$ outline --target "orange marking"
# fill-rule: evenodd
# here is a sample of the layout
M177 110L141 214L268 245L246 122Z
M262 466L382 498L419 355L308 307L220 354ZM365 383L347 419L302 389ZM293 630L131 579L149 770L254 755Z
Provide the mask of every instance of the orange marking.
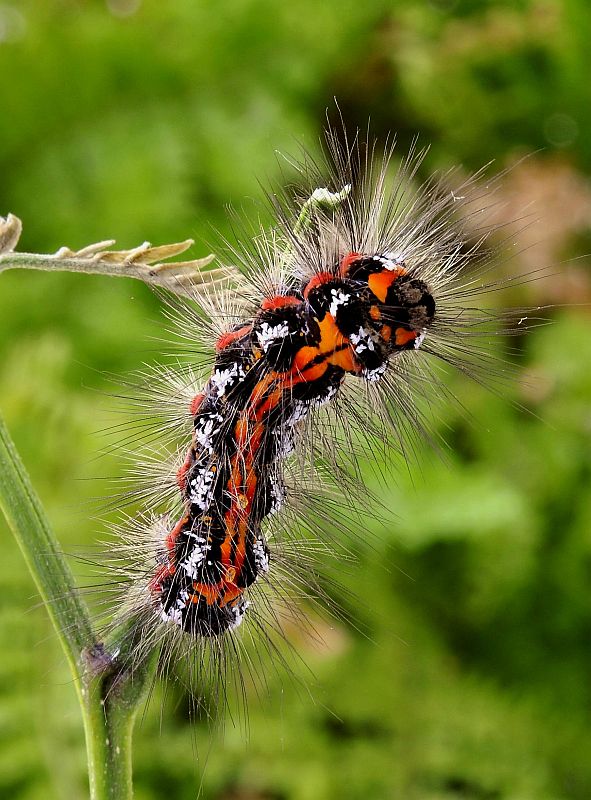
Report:
M394 270L389 270L385 269L379 272L370 275L368 279L368 286L375 296L383 303L386 301L388 290L393 283L402 275L406 272L401 268Z
M320 355L320 351L318 347L306 346L301 348L296 354L292 367L293 379L294 383L311 382L321 377L326 372L327 366L326 360L315 364L308 366L316 357Z
M234 584L234 583L236 576L236 571L235 567L231 566L226 569L225 581L229 584Z
M253 465L267 428L262 418L280 403L285 393L297 384L314 382L323 376L330 364L353 374L361 369L348 338L340 332L332 315L327 314L319 324L320 338L318 345L301 347L297 352L291 369L286 372L269 371L254 387L247 408L241 413L234 430L237 447L231 463L230 475L226 487L231 500L230 508L224 515L225 535L220 547L221 562L225 568L224 577L216 584L193 581L190 601L196 605L203 598L208 605L225 606L243 595L243 590L236 585L245 562L250 515L257 488L258 476ZM402 268L395 270L386 270L370 275L367 284L379 301L385 302L389 287L406 271ZM278 295L264 300L260 307L265 311L302 304L294 295ZM253 326L248 325L219 337L216 348L219 352L250 332ZM175 573L175 567L170 564L159 567L149 585L152 592L160 592L162 579ZM172 555L179 536L189 518L185 515L166 537L166 548ZM303 291L306 298L314 288L336 279L332 273L322 272L313 276ZM415 339L417 334L402 326L395 330L395 344L402 346ZM364 256L359 253L348 253L340 262L340 273L345 276L353 263ZM190 450L177 476L178 483L184 488L192 454ZM199 393L189 406L193 415L197 414L205 395ZM392 326L383 325L380 332L383 339L388 342L392 336ZM376 304L370 308L370 316L375 321L381 320L382 313Z
M192 603L198 603L201 598L205 599L207 604L211 605L216 602L220 595L220 589L223 585L223 581L216 584L209 584L193 581L193 589L195 593L189 596Z
M417 334L413 331L403 327L398 327L395 332L395 344L399 346L403 346L416 338Z
M355 373L360 371L360 367L355 359L353 351L349 344L349 340L339 330L332 315L326 314L323 320L319 323L320 333L320 342L318 347L302 347L295 356L292 372L295 383L306 382L312 382L323 375L328 365L338 366L349 372ZM317 358L323 358L317 364L309 363Z
M243 446L244 442L249 438L249 432L248 421L241 416L236 423L234 433L237 443L239 449Z
M277 378L279 374L276 371L272 370L257 383L252 392L250 402L253 409L263 396L268 388ZM248 415L248 409L247 411L247 417Z
M265 400L261 405L257 413L257 417L260 418L268 411L276 407L283 394L284 388L280 382L272 392L271 391Z
M243 589L236 587L229 586L224 592L223 597L220 603L219 602L220 607L223 607L243 594Z
M328 353L343 344L346 340L335 323L333 316L327 313L324 318L319 324L320 334L320 342L318 348L321 353Z
M253 327L250 325L246 325L236 331L223 334L219 337L216 343L216 352L219 352L227 347L238 339L244 336L250 332Z
M226 570L225 576L215 590L210 586L203 589L199 586L195 586L211 604L213 596L220 607L231 602L244 592L235 586L246 560L246 545L249 529L249 517L257 490L258 476L254 466L254 460L266 431L263 417L280 403L285 393L298 383L317 381L326 371L329 364L341 367L349 372L357 372L361 369L356 360L348 339L339 330L332 315L327 314L319 324L320 334L319 346L304 346L296 353L291 370L284 372L270 371L253 388L249 404L240 415L234 427L234 434L237 445L230 467L230 475L225 486L232 503L224 516L225 535L220 547L220 559ZM313 277L306 288L309 292L313 287L334 278L330 273L322 273Z
M231 564L231 557L230 559L232 542L236 532L234 517L232 509L224 514L226 534L220 548L222 564Z
M189 517L186 515L180 519L174 527L168 534L165 540L165 544L168 551L172 554L177 540L183 528L188 521Z
M226 486L228 493L232 499L230 508L224 516L226 534L220 548L221 560L227 570L223 590L223 605L238 597L243 592L235 587L236 577L240 575L246 558L246 544L249 528L249 516L256 493L258 476L254 468L254 457L260 447L266 428L262 420L267 411L279 403L285 390L287 373L279 373L272 371L261 379L252 392L249 405L241 414L235 425L234 432L237 448L231 462L231 473Z
M332 365L340 367L350 373L356 373L360 372L361 368L354 355L353 349L349 346L346 347L348 348L337 351L329 357L328 362Z

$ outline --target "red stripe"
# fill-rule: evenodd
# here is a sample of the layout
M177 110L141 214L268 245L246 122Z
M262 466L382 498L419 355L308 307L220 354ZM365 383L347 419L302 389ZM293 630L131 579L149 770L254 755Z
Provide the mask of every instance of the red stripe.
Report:
M252 327L251 325L246 325L236 331L223 334L218 338L216 345L216 352L219 352L227 347L238 339L243 337L251 331Z
M362 258L363 254L356 252L352 252L343 257L340 264L340 273L342 276L346 276L352 264Z
M327 272L320 272L313 276L306 286L303 293L306 300L311 290L325 283L335 280L335 276L331 273Z
M290 306L301 305L301 300L295 296L289 295L277 295L272 297L264 299L261 305L261 310L272 310Z

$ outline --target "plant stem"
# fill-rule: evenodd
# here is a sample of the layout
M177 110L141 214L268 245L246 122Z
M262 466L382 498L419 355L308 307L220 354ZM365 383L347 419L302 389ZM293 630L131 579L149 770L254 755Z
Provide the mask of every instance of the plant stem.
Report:
M3 421L0 416L0 507L16 539L57 632L75 678L79 679L82 674L80 659L81 652L94 643L94 633L88 610L75 587L74 578L50 526L40 502L32 487L26 471L17 453Z
M92 800L129 800L133 797L131 743L136 709L120 702L118 696L111 696L109 684L111 679L106 676L99 676L96 680L87 682L84 690L83 715L86 738L90 793Z
M50 255L29 253L11 252L6 254L0 254L0 271L17 268L47 271L65 271L108 276L134 278L156 287L168 289L178 294L186 293L187 287L224 279L226 273L221 269L214 269L204 273L199 272L211 262L213 255L187 262L172 262L168 264L153 265L139 261L126 263L105 258Z
M153 669L155 654L139 665L126 666L126 659L131 663L130 651L114 656L97 640L86 605L76 590L73 576L45 515L44 511L0 415L0 506L16 538L58 635L70 666L81 706L86 738L91 800L131 800L132 783L131 739L136 712Z
M133 796L132 773L132 735L136 714L148 680L152 675L156 654L134 669L126 668L119 656L113 657L100 645L85 652L86 676L82 700L83 715L86 734L91 800L130 800Z
M21 221L10 213L7 218L0 217L0 271L17 268L50 271L66 271L109 276L134 278L152 286L166 289L178 295L196 299L200 290L215 291L216 286L223 289L239 276L235 268L221 266L209 269L214 255L188 261L168 261L173 257L185 252L194 242L190 239L181 242L153 247L148 241L130 250L112 250L115 240L107 240L88 245L77 252L63 246L55 254L42 254L15 252L22 228ZM317 188L303 204L293 229L294 236L299 237L309 226L318 211L330 212L340 205L349 195L352 186L347 185L337 192L331 192L325 188ZM288 245L283 257L287 259L292 253L292 248Z

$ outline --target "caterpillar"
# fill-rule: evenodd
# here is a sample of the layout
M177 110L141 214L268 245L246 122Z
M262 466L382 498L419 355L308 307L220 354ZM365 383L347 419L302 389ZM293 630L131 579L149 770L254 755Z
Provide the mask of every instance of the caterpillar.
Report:
M185 513L166 537L166 560L149 585L163 619L196 636L217 635L240 624L247 607L244 590L269 569L269 550L261 531L263 520L283 503L282 462L294 447L293 429L314 407L330 402L348 373L369 381L380 380L391 358L401 351L418 348L435 314L435 302L426 284L408 272L401 258L392 253L365 254L353 251L300 286L264 300L253 321L220 336L212 376L192 404L194 436L178 477Z
M238 630L249 617L264 636L264 614L280 627L267 595L256 593L261 584L287 594L285 576L302 575L291 583L304 588L313 578L315 566L282 548L281 516L293 497L285 482L290 466L326 459L341 501L348 504L348 478L358 479L353 445L340 455L329 438L339 430L346 443L352 444L350 428L356 423L371 449L388 441L405 452L406 437L430 431L421 403L445 391L428 359L453 365L479 379L500 374L486 340L508 329L502 315L475 308L476 298L502 286L486 280L494 251L486 246L494 227L476 221L485 213L491 191L482 191L476 174L451 191L448 176L419 183L416 178L426 153L413 151L395 168L392 144L378 157L375 142L344 141L332 129L326 133L328 165L318 166L308 158L296 166L306 187L270 196L277 224L231 246L228 284L187 288L185 301L176 303L183 338L193 345L200 335L215 351L212 367L199 386L191 367L184 375L165 368L158 377L163 387L150 390L152 400L173 405L173 394L184 398L170 418L173 430L180 418L191 427L166 487L155 481L154 510L128 521L124 547L131 556L119 615L137 619L137 652L143 654L159 642L206 648L222 661L226 641L237 651ZM321 491L314 476L314 492Z

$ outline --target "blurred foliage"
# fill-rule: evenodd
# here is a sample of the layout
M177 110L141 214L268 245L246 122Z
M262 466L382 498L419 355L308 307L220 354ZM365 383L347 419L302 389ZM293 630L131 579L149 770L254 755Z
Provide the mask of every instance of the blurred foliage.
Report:
M498 396L451 374L445 378L466 409L445 400L437 425L450 444L445 464L423 443L409 472L401 464L388 488L375 484L383 506L368 512L358 562L344 570L343 583L359 597L352 610L346 593L333 596L360 624L316 622L325 642L321 647L294 631L294 645L314 674L296 662L294 679L266 664L269 698L249 697L248 738L239 724L211 737L204 721L190 723L182 689L155 687L153 700L137 727L135 747L137 798L196 798L204 768L203 797L230 800L397 798L414 800L585 800L591 796L590 665L591 492L591 340L589 258L564 261L590 249L591 85L588 66L591 14L587 0L383 0L282 3L277 0L168 0L15 0L0 3L0 212L21 215L25 224L21 249L43 252L115 236L122 247L197 237L196 255L207 253L217 233L230 234L225 205L244 206L247 218L265 217L262 186L285 169L273 153L316 147L325 112L335 94L348 127L371 125L380 136L397 130L403 150L417 131L433 145L424 170L460 163L472 170L493 159L500 169L533 152L500 182L506 224L518 247L507 273L555 264L552 278L536 281L502 299L515 304L571 303L518 343L519 353L510 356L516 375ZM84 585L102 532L89 500L110 490L100 479L121 473L124 459L94 434L110 423L112 380L159 357L160 302L138 283L82 276L8 273L0 277L0 406L66 550L84 555L73 563ZM20 800L87 796L81 721L63 657L13 541L2 526L0 662L0 796ZM532 202L538 223L510 225Z

